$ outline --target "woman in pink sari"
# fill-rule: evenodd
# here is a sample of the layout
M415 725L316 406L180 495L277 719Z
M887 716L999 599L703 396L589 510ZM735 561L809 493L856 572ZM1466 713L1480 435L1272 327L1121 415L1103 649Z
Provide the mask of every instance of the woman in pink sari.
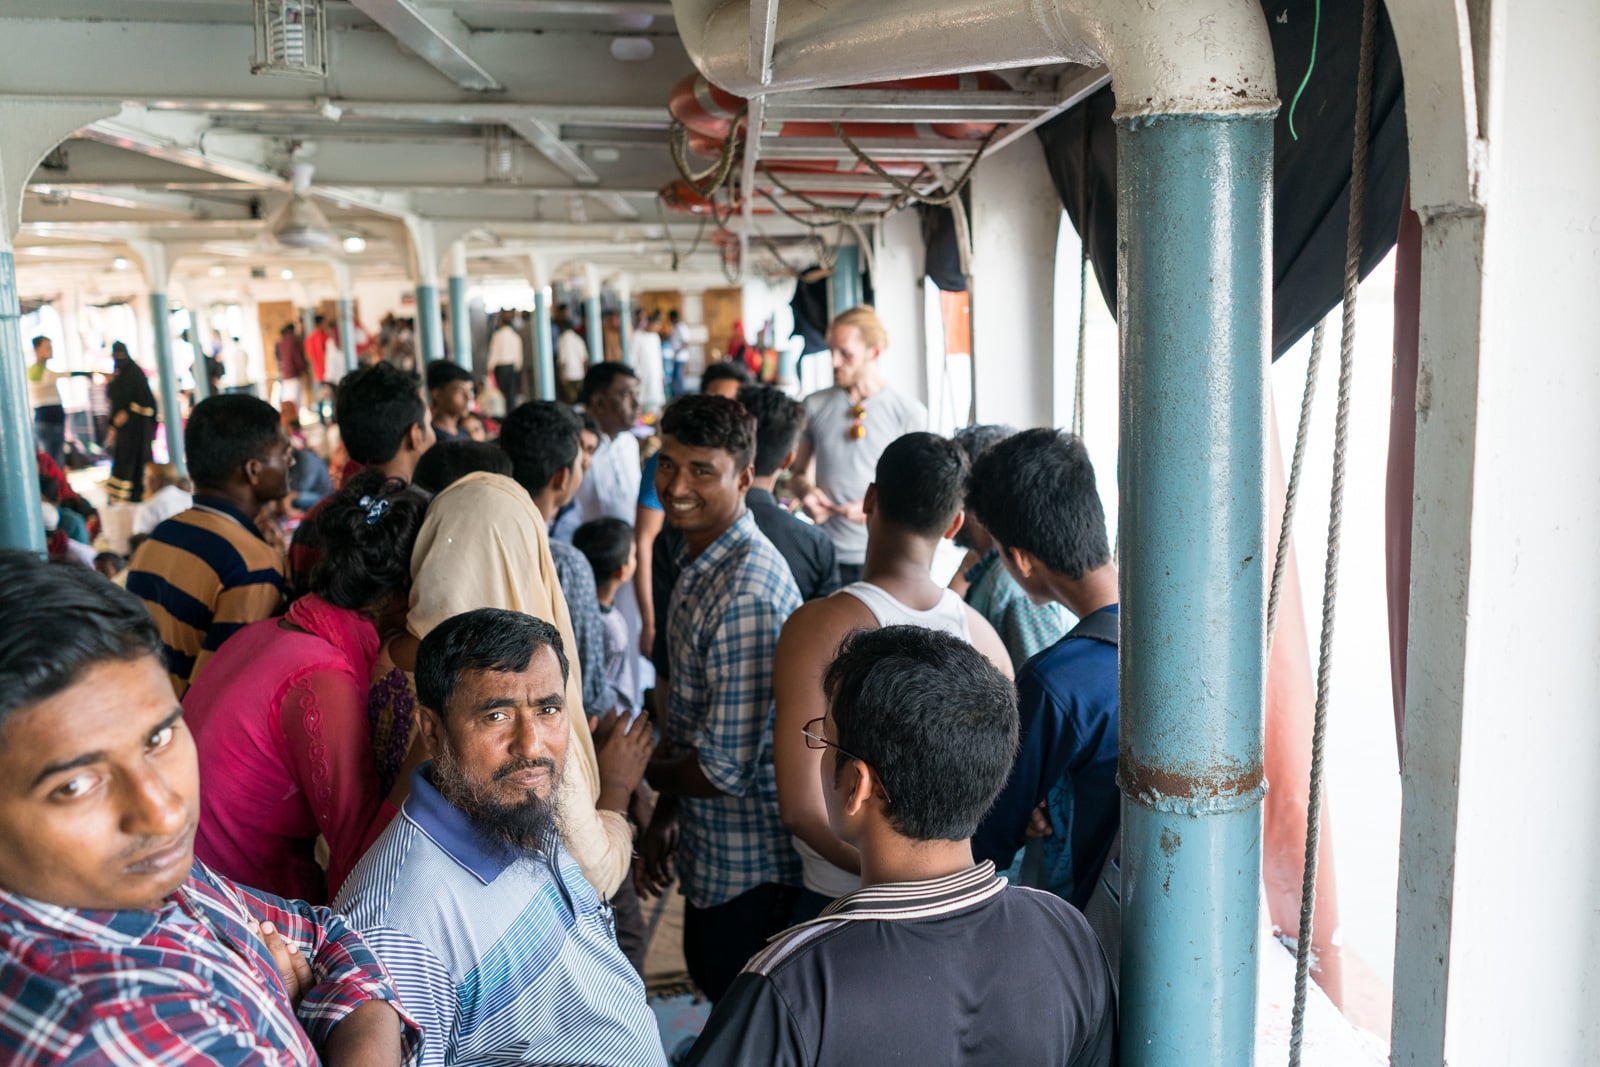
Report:
M325 552L311 579L311 592L295 601L284 617L251 624L224 643L185 695L182 704L200 756L201 812L195 855L225 876L285 897L325 904L395 813L380 784L367 712L369 680L383 640L404 629L410 583L409 560L427 505L426 494L375 472L362 472L323 508L316 521ZM329 848L326 874L315 858L319 835Z

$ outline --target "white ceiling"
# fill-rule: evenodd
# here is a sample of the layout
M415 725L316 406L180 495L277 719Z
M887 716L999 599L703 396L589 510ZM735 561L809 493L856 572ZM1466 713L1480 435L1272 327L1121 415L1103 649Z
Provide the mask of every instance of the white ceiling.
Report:
M435 223L438 256L464 236L477 271L522 272L529 253L592 263L603 270L663 271L702 229L698 219L660 211L655 192L678 176L669 152L667 100L674 85L693 71L664 0L329 0L327 77L315 81L250 74L254 38L250 0L0 0L0 96L114 101L122 113L83 130L32 175L17 247L44 249L18 258L30 270L67 269L122 253L121 242L150 236L179 242L180 269L200 274L216 263L273 262L279 257L259 241L260 221L287 197L290 156L315 166L312 190L338 232L364 235L369 247L352 261L358 271L404 272L414 267L405 219ZM780 216L734 218L731 228L746 235L752 270L776 265L769 248L801 241L807 229ZM1076 69L1009 72L1013 86L1033 91L1035 122L1089 83ZM486 141L499 128L514 148L515 182L488 181ZM639 63L613 59L611 42L619 36L648 38L654 55ZM721 272L720 253L708 238L685 266L701 272Z

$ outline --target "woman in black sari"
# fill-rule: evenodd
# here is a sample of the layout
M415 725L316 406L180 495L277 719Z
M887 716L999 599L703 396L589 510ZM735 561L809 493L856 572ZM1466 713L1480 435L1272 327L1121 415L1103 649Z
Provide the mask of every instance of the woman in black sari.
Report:
M107 390L110 404L113 439L111 446L113 460L111 474L106 486L108 497L113 503L139 503L143 500L145 468L151 460L156 424L156 402L144 372L132 358L124 342L118 341L112 345L115 372Z

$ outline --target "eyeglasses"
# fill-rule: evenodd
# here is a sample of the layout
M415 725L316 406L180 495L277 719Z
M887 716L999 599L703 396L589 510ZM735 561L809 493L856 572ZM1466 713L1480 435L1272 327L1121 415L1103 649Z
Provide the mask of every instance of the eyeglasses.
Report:
M868 762L845 749L836 743L828 739L822 734L825 716L808 721L802 728L802 733L806 740L807 747L814 750L833 748L843 755L864 764ZM882 786L881 776L876 776L880 790L883 794L886 803L892 803L886 789Z
M849 438L853 440L861 440L866 434L865 422L866 406L865 402L859 402L852 407L849 413L852 420L848 433Z

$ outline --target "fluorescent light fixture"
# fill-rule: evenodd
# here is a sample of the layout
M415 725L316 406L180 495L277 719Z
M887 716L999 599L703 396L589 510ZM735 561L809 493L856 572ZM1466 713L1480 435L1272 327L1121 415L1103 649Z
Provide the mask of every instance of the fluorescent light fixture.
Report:
M631 36L619 36L611 38L610 49L613 58L621 62L643 62L653 57L655 50L654 42L649 37Z
M361 235L350 235L343 238L342 245L345 252L352 255L360 254L366 250L367 246L366 240Z
M226 273L226 268L220 264L213 264L208 270L208 275L214 278L223 277Z
M113 259L112 264L113 270L122 271L128 270L130 265L128 260L124 257L119 256Z
M282 280L286 281L293 280L294 276L292 269L287 268L283 268L279 275Z

